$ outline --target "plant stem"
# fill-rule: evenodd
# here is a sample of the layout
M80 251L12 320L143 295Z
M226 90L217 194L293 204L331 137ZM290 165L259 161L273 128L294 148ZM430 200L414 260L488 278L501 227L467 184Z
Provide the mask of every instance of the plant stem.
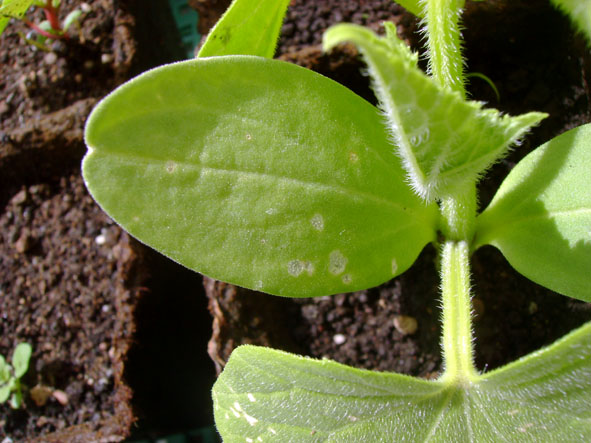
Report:
M58 8L55 7L52 0L47 0L45 6L43 6L46 18L54 31L61 32L61 27L59 21L58 14L59 16Z
M440 227L445 239L441 252L441 266L443 323L442 340L444 371L440 380L450 383L469 385L477 378L477 372L473 362L470 289L470 269L469 265L470 243L473 237L476 214L476 187L475 182L441 199L440 210L442 223ZM427 34L430 74L441 85L459 93L465 99L463 64L459 23L464 0L422 0Z
M440 210L442 222L441 231L447 240L464 241L471 242L473 238L476 216L476 184L472 183L465 188L457 191L453 195L442 198L440 202Z
M461 53L461 41L459 27L459 20L462 10L463 0L427 0L423 3L425 10L425 19L427 35L427 45L429 53L429 70L434 79L442 85L458 92L465 98L463 64Z
M440 380L450 383L457 383L465 386L470 384L477 378L477 372L473 362L473 354L471 320L470 282L469 259L469 244L465 241L448 240L442 245L441 259L442 298L443 312L443 326L442 341L444 365L444 372Z

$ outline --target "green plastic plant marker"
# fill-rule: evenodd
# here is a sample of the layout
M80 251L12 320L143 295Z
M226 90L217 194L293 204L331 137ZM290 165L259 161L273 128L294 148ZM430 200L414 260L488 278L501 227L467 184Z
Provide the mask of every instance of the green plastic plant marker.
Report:
M324 48L329 49L342 42L349 41L359 47L370 69L376 94L386 115L399 154L408 173L408 180L418 195L427 200L431 200L452 195L459 189L469 186L517 140L532 126L544 118L545 114L534 112L515 117L503 116L495 109L483 109L481 103L464 100L460 94L438 85L434 79L427 76L416 66L417 57L396 36L394 25L386 23L387 37L380 38L370 30L356 25L344 24L332 27L324 34Z
M0 33L1 35L11 18L21 18L32 4L34 0L4 0L0 2Z
M235 0L217 23L208 36L204 44L198 53L198 57L203 57L229 55L255 55L273 58L282 23L290 0Z
M314 360L260 347L242 346L235 350L213 389L215 422L225 442L377 442L405 441L422 442L494 442L589 441L591 437L591 325L585 325L548 347L499 369L477 377L473 383L467 385L449 384L442 381L428 381L392 373L381 373L352 368L327 360Z
M477 219L477 230L476 247L486 244L494 245L500 250L515 269L532 280L562 294L586 301L591 301L591 287L588 274L591 270L591 173L589 169L591 162L591 123L571 130L551 140L528 155L512 170L501 186L490 205Z
M91 194L110 216L135 237L189 268L221 280L273 294L296 297L325 295L375 286L407 270L425 244L435 239L437 207L423 203L404 182L404 173L389 141L378 110L345 88L320 75L288 63L251 56L232 56L192 60L159 68L130 81L101 102L92 113L85 128L89 152L83 161L83 174Z

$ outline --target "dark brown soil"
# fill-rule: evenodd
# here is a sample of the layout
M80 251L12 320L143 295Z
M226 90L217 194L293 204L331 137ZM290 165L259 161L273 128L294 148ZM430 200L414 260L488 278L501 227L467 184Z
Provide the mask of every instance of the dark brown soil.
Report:
M110 1L87 2L91 8L84 18L80 36L75 36L66 43L55 43L51 53L33 50L19 39L17 31L28 32L21 23L11 24L0 38L1 77L0 176L0 283L0 353L8 357L18 342L27 341L34 347L30 368L23 380L26 386L25 407L19 411L0 404L0 438L9 436L16 442L45 434L42 441L90 441L101 437L116 441L124 439L133 421L129 400L131 392L122 382L123 362L133 328L132 317L133 295L127 273L134 260L126 235L105 216L88 195L78 171L83 148L82 129L84 120L97 98L107 93L129 69L135 42L124 32L127 15ZM65 14L78 2L66 1L63 8ZM44 400L37 395L44 391L51 395ZM32 17L40 18L38 10Z
M277 299L267 295L207 281L206 287L214 320L214 333L208 349L220 370L233 348L242 343L256 343L316 357L325 357L358 367L394 371L431 378L441 369L439 338L438 278L435 264L436 250L428 246L413 267L400 277L377 288L350 294L302 300ZM467 88L472 97L513 115L534 110L547 112L551 115L506 159L494 167L489 176L481 185L481 207L485 207L500 183L515 163L534 148L558 134L590 120L589 61L583 40L574 34L567 19L542 0L468 2L464 23L465 51L468 72L482 73L492 79L500 93L500 102L485 82L475 78ZM495 368L548 344L591 318L591 305L557 295L517 274L495 248L485 247L475 253L473 260L473 276L476 347L476 364L481 371ZM362 66L353 47L345 47L326 56L319 47L322 32L330 25L341 20L367 25L377 30L380 19L389 19L397 23L399 33L414 49L422 48L417 21L389 1L344 1L328 0L312 2L295 0L291 3L278 50L280 58L308 67L341 82L374 103L366 78L357 73ZM417 324L416 332L404 325Z
M18 342L27 341L34 346L30 369L23 380L26 386L24 408L16 411L0 404L0 439L68 442L119 441L129 434L135 416L144 419L151 400L163 402L153 391L164 386L162 365L180 374L179 366L194 370L197 354L162 364L164 352L156 353L143 315L155 317L158 313L145 308L147 303L163 302L167 295L150 277L155 254L129 239L97 206L87 192L80 174L80 162L85 150L82 138L84 121L95 103L129 76L156 65L182 58L182 50L163 1L88 0L89 11L83 16L80 36L74 33L69 41L53 44L51 53L34 50L20 39L16 32L28 32L22 23L11 24L0 38L0 354L9 357ZM184 295L175 306L196 318L207 313L203 304L185 302L188 297L198 301L192 290L200 281L176 289ZM160 347L169 343L171 328L184 333L193 345L199 338L178 327L178 314L161 333ZM172 403L188 397L183 388L175 385L165 393ZM194 384L192 398L201 403L190 408L209 411L209 404ZM211 366L203 365L199 378L210 384ZM81 2L62 0L64 14ZM168 275L181 282L188 283L175 267ZM177 347L188 348L187 341L172 335ZM138 351L137 335L149 337ZM154 367L147 375L132 368ZM45 402L38 397L43 391L49 395ZM132 405L130 385L136 394ZM30 16L40 20L40 10ZM124 372L124 363L133 362ZM202 329L193 327L203 337ZM144 401L137 405L135 397ZM167 268L158 262L159 269Z

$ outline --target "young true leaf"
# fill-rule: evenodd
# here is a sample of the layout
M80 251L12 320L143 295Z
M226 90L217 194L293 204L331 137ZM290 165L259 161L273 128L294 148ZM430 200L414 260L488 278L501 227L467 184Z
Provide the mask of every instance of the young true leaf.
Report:
M34 1L35 0L0 0L0 33L1 35L11 18L21 18Z
M211 31L199 52L197 57L203 57L229 55L255 55L273 58L282 23L290 0L234 0L229 8Z
M510 145L546 115L533 112L516 117L502 116L497 110L483 109L481 104L464 100L460 94L440 86L416 67L416 57L397 37L394 25L386 23L387 37L380 38L368 29L354 25L342 24L329 29L324 35L324 45L327 50L342 42L351 41L359 47L369 67L376 95L387 117L391 133L413 188L421 197L429 201L447 196L474 183L478 176L507 151Z
M12 360L12 364L14 371L15 377L20 378L27 372L30 358L32 353L32 348L30 344L22 342L18 344L13 354Z
M521 273L532 280L560 293L586 301L591 301L591 286L588 281L591 268L591 175L589 169L591 162L591 123L571 130L551 140L528 155L510 172L487 209L478 217L476 247L489 243L500 249L510 263Z
M553 3L561 10L567 14L576 25L578 29L584 33L590 43L591 41L591 0L552 0Z
M244 346L237 348L213 388L214 412L217 427L226 443L250 441L281 442L341 442L414 441L446 442L451 440L484 442L493 441L589 441L591 437L591 325L585 325L549 347L490 373L478 376L474 382L467 385L423 380L393 373L380 373L356 369L326 360L314 360L260 347Z
M281 296L317 296L372 287L399 274L409 267L425 244L435 239L437 206L424 204L404 182L404 175L377 110L347 89L311 71L286 63L248 55L200 59L161 67L131 81L103 100L88 119L85 138L90 150L83 162L83 173L89 190L105 211L134 236L186 266L218 279Z

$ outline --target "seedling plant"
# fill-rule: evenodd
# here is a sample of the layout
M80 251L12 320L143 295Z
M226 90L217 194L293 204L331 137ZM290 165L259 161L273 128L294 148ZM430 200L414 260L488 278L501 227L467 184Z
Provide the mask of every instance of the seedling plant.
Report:
M23 21L32 31L26 36L20 35L26 42L42 50L49 50L46 44L48 40L69 39L67 31L74 25L79 27L79 21L82 11L78 9L73 10L67 14L63 21L60 21L59 16L61 0L0 0L0 35L4 30L11 18ZM42 9L46 19L38 23L33 22L28 19L25 14L31 6Z
M4 403L8 400L10 405L13 409L17 409L21 407L23 403L22 385L20 380L27 372L32 351L31 345L23 342L18 344L15 349L11 361L12 364L7 363L4 357L0 354L0 404Z
M585 441L591 439L591 324L584 325L550 346L496 370L481 373L474 367L469 256L482 245L495 245L520 274L565 296L591 302L591 125L580 126L545 143L523 159L508 175L490 204L478 214L476 185L480 177L546 115L536 112L510 117L466 98L459 26L463 0L407 0L401 3L424 20L429 60L428 75L417 68L417 57L398 39L394 25L385 23L385 37L353 24L340 24L325 32L324 47L327 51L346 41L357 46L368 66L379 109L323 75L270 58L287 2L262 1L250 9L250 21L237 19L232 11L247 10L248 1L236 0L209 36L199 59L156 68L120 87L96 106L85 127L88 152L83 163L83 175L94 198L125 230L183 265L218 279L280 296L309 297L360 290L380 284L406 271L428 242L438 246L441 283L443 371L438 379L429 381L394 373L377 373L254 346L237 347L213 389L216 424L225 441L338 442L365 441ZM261 41L257 24L276 30ZM241 55L250 38L256 54Z

